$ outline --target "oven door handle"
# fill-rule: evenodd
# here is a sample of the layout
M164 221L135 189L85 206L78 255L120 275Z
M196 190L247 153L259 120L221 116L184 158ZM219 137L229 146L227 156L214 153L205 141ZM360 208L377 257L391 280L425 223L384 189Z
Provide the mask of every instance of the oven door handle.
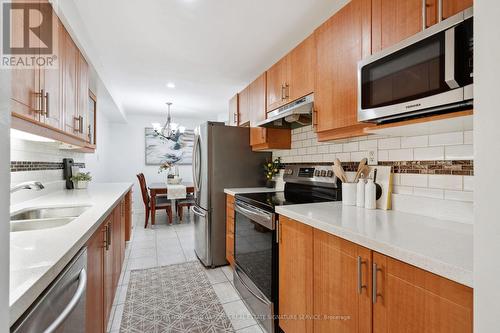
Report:
M273 214L269 213L265 213L249 208L244 207L241 203L237 202L235 204L235 211L236 211L244 215L249 218L253 221L269 229L274 230L275 228Z
M459 85L455 77L455 26L445 31L445 81L449 88L454 89L459 88Z
M252 295L263 303L265 304L269 304L269 301L256 294L246 283L242 278L238 272L238 268L235 268L234 271L237 276L239 280L242 284Z

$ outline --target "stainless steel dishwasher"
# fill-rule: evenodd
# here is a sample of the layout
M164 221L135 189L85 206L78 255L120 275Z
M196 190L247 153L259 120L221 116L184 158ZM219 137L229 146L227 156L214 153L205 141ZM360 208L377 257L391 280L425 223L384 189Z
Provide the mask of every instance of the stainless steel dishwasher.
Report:
M71 261L52 283L23 315L11 328L11 332L16 333L85 333L85 319L86 315L85 300L87 277L86 271L87 267L87 251L84 247Z

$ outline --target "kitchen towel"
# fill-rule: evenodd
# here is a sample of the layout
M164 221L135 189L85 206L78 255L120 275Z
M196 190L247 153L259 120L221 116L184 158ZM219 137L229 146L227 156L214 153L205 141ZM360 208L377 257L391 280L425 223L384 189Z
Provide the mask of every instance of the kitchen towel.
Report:
M185 199L186 197L186 186L182 185L177 185L167 184L167 197L169 200L176 199Z

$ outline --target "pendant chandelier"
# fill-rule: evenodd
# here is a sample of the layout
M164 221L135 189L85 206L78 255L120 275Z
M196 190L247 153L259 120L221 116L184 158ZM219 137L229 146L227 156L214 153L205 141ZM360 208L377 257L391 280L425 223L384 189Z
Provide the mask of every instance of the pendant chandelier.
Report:
M183 132L184 132L185 128L177 124L172 122L171 113L171 108L172 102L167 102L168 109L167 114L167 120L163 127L160 129L155 129L155 133L161 137L167 140L176 141Z

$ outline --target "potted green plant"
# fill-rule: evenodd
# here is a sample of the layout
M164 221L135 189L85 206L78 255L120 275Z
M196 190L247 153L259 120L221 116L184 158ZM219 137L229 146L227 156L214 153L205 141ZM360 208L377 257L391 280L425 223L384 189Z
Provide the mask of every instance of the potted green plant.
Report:
M92 179L92 177L89 172L85 173L79 172L72 176L71 179L72 183L73 182L75 189L86 189L88 185L88 184Z
M280 158L275 159L275 160L264 163L264 168L266 180L266 187L270 188L274 188L275 184L274 176L279 173L279 169L281 162L280 163Z

